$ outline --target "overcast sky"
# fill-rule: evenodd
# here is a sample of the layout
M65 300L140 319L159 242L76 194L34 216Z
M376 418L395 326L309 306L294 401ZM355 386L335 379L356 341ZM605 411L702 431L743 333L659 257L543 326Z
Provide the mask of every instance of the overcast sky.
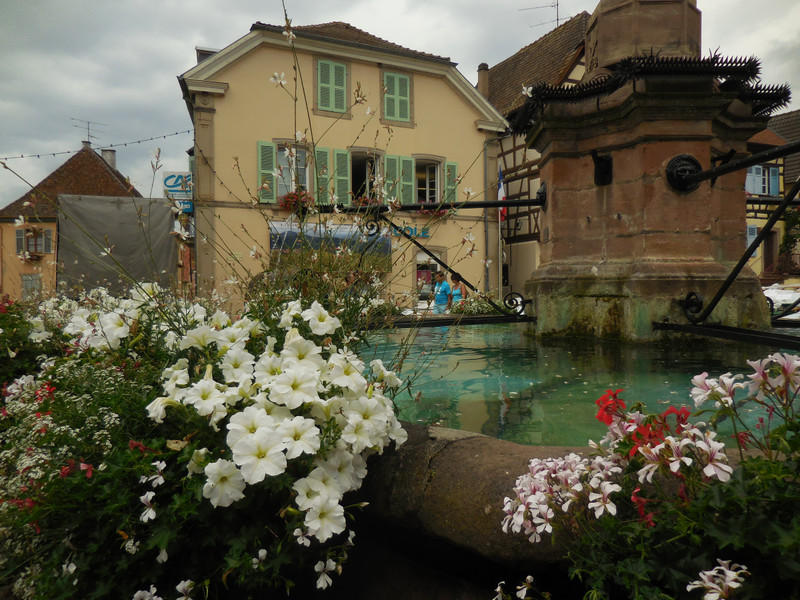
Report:
M281 0L0 0L0 158L13 172L0 167L0 208L20 197L35 184L68 159L87 136L87 120L94 147L116 145L118 169L147 197L154 179L149 162L159 147L165 171L187 169L187 149L192 145L191 124L176 78L195 64L195 46L220 49L247 34L253 22L283 24ZM450 57L473 84L481 61L493 66L555 27L556 13L553 0L286 0L287 11L295 26L342 20L380 37L412 49ZM783 111L800 108L800 39L793 24L800 22L800 4L795 0L696 0L703 15L703 55L717 49L724 56L756 56L762 60L762 83L775 84L789 83L799 98ZM558 16L562 21L582 11L593 12L597 0L559 0ZM120 144L158 138L124 146ZM157 184L152 195L161 195Z

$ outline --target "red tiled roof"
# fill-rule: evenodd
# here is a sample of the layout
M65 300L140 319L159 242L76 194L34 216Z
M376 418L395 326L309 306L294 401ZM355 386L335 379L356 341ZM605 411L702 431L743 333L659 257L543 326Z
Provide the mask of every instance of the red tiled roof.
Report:
M585 35L590 15L584 11L503 61L489 69L489 100L506 117L521 106L525 98L521 93L523 84L527 86L543 83L554 85L562 83L583 47Z
M57 208L55 204L58 194L141 197L140 193L129 183L121 173L111 166L90 147L84 147L24 195L4 208L0 210L0 219L15 218L22 215L40 218L57 218Z
M787 143L785 139L769 129L765 129L753 135L748 141L748 144L755 144L765 146L779 146L784 145Z
M344 22L330 22L321 24L301 26L293 26L292 30L297 37L301 38L322 39L380 50L399 55L426 60L430 60L452 64L449 57L443 57L410 49L380 38ZM251 30L264 30L278 32L284 32L285 27L257 22L251 26Z

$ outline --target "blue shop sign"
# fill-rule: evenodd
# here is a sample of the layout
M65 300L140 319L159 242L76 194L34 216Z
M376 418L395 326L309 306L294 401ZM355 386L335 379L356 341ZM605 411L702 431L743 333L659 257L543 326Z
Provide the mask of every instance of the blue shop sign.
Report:
M404 233L409 236L413 237L426 238L430 238L429 228L424 227L420 230L415 226L409 226L399 227L393 225L393 231L392 231L395 236L400 237Z

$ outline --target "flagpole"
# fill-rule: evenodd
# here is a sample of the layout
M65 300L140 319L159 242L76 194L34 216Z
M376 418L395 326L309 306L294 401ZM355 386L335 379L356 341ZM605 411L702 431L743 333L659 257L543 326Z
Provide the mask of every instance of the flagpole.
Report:
M503 244L502 235L502 213L499 209L497 212L498 224L498 302L503 298L503 281L502 277L503 265L503 257L502 248Z

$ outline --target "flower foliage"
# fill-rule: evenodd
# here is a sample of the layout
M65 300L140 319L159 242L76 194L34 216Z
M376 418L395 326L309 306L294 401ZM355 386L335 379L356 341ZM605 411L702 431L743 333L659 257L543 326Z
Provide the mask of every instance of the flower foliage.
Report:
M234 319L217 307L171 298L153 286L143 286L123 300L98 291L77 301L59 298L41 307L45 328L64 343L61 354L42 356L38 372L19 377L6 387L0 417L0 568L21 598L174 597L176 589L182 597L250 597L270 589L327 587L341 568L353 539L346 520L356 506L348 503L348 493L359 488L366 473L366 457L406 438L394 414L391 396L402 382L378 360L367 367L348 346L347 326L316 301L293 300L259 320L246 312Z
M493 314L497 310L484 298L477 294L473 294L457 302L454 302L451 308L451 314L457 314L470 315Z
M710 413L709 423L692 422L688 407L670 407L661 414L647 415L628 409L619 390L610 390L597 400L597 416L609 429L587 458L573 453L562 458L532 459L528 471L517 479L513 495L505 499L503 530L524 534L535 544L550 535L563 546L572 562L571 574L584 582L592 598L698 598L696 590L702 590L704 599L732 598L795 597L800 593L800 480L798 473L800 430L795 400L800 388L800 358L777 353L763 360L749 362L754 369L747 384L742 375L725 374L713 380L704 373L694 378L691 394L700 415ZM728 448L718 437L723 428L732 429L731 445L738 450L737 465L728 460ZM755 425L748 409L757 408Z

